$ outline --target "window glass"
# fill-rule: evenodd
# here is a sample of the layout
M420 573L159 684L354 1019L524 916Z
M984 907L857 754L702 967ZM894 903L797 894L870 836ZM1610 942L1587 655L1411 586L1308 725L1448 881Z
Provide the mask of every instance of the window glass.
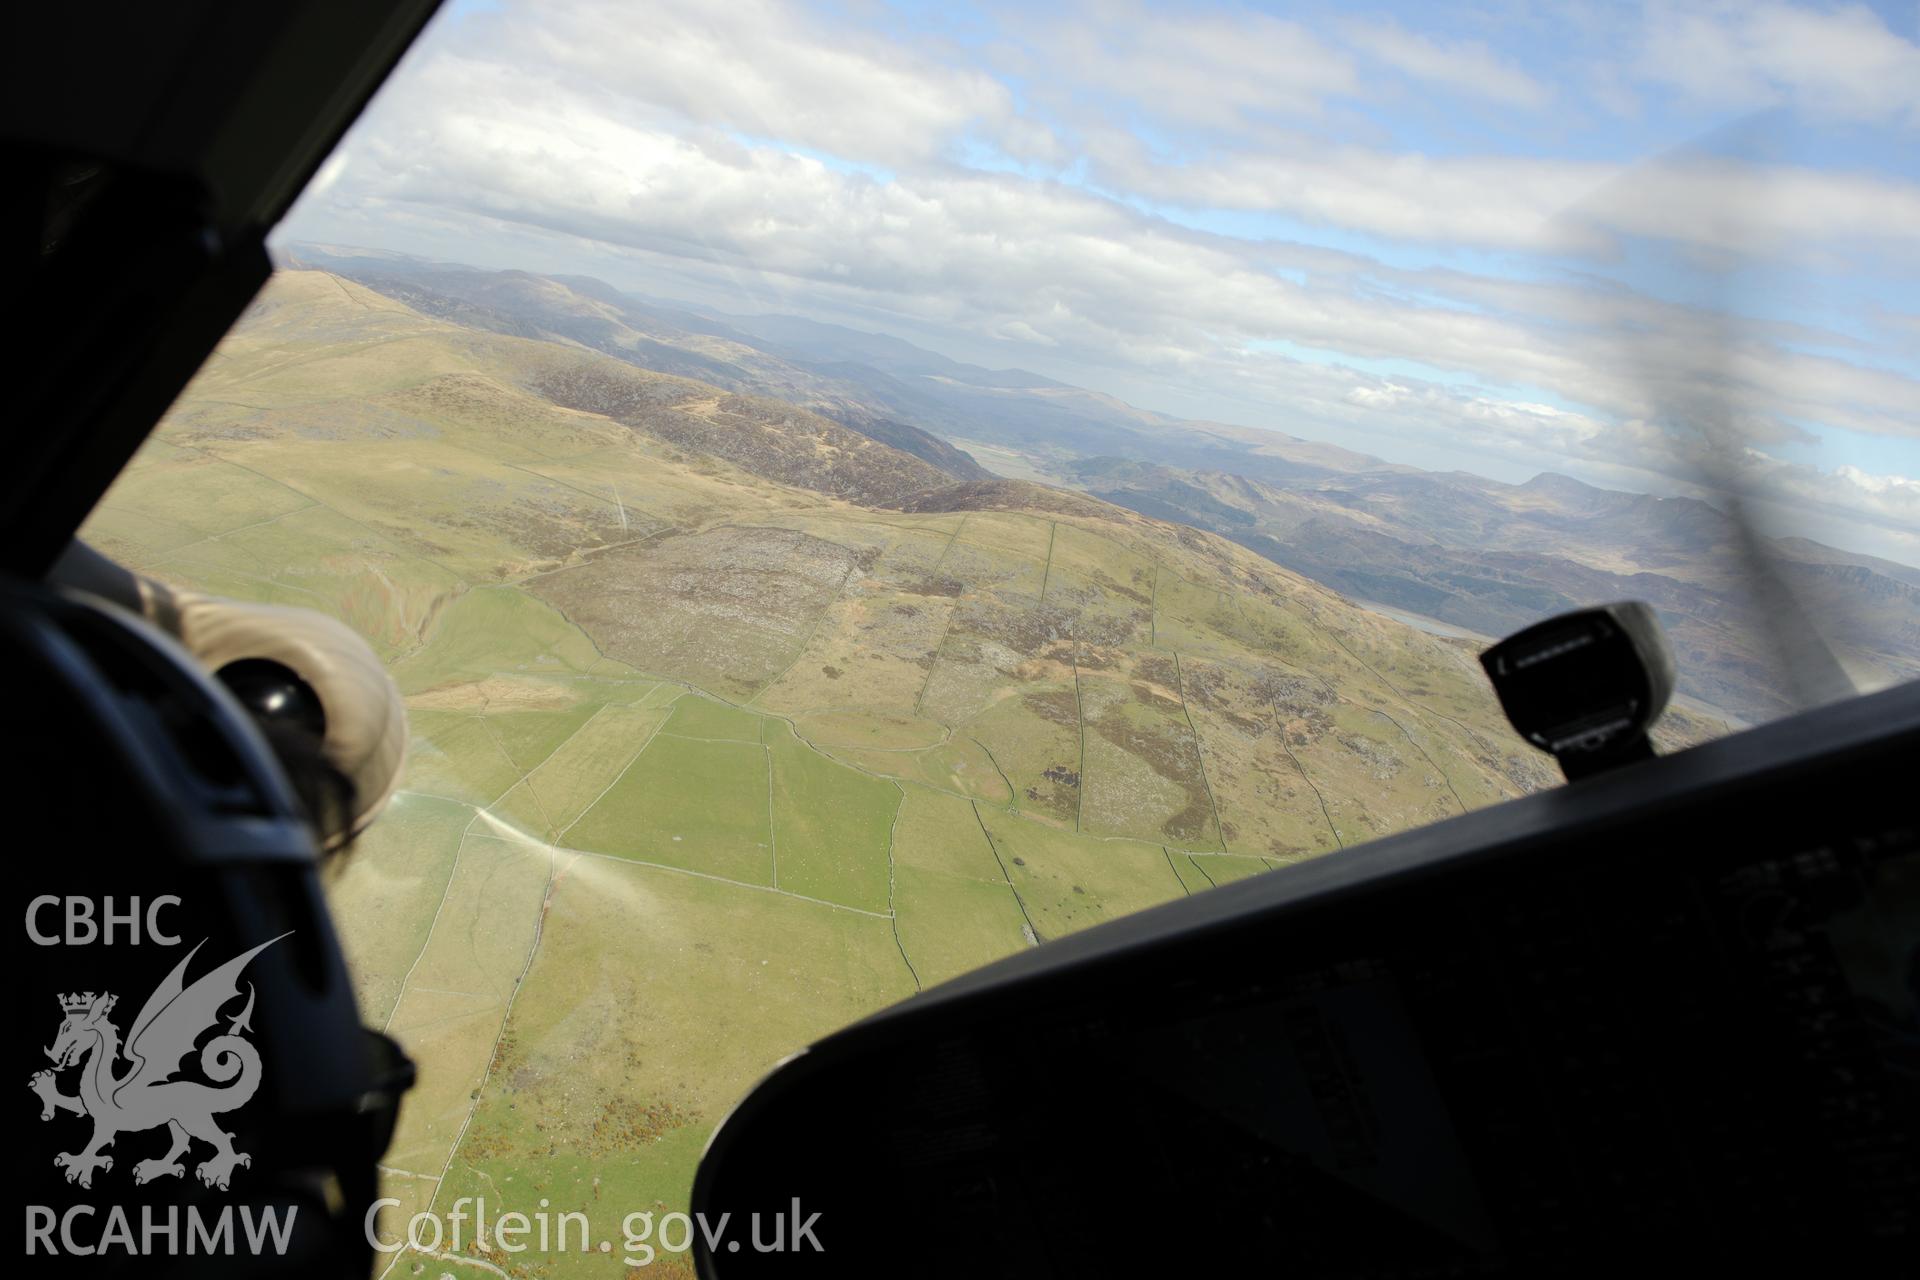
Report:
M702 1145L741 1094L779 1059L865 1014L980 965L1127 913L1560 783L1558 768L1507 726L1476 659L1490 640L1572 607L1633 597L1655 605L1676 652L1680 694L1655 735L1668 752L1795 709L1779 637L1809 625L1864 690L1920 670L1920 394L1913 362L1920 199L1911 146L1920 72L1911 16L1772 5L1497 16L1479 8L1086 4L1055 7L450 3L276 234L280 270L91 518L83 536L138 571L199 591L323 610L367 637L405 695L413 742L401 789L330 886L366 1018L397 1036L422 1067L387 1159L388 1239L417 1211L585 1212L597 1251L514 1254L472 1237L392 1258L402 1272L605 1274L629 1213L682 1210Z

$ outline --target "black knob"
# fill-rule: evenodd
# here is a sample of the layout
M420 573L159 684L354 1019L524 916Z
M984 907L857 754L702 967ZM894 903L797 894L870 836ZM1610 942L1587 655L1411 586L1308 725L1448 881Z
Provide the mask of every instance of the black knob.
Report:
M264 727L270 729L293 728L309 733L317 741L324 739L327 721L322 703L312 686L283 664L269 659L240 659L218 669L217 677Z

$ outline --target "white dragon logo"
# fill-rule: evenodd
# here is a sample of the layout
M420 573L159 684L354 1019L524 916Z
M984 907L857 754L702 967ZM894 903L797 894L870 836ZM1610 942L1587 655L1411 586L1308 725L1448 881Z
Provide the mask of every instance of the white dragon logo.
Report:
M45 1051L56 1067L33 1074L28 1087L43 1100L42 1121L62 1110L90 1116L95 1121L92 1137L83 1150L54 1156L68 1180L89 1188L94 1170L111 1171L113 1159L102 1153L120 1133L168 1126L172 1145L162 1157L138 1161L132 1173L136 1184L185 1173L180 1159L195 1138L211 1145L215 1153L196 1167L196 1175L206 1186L227 1189L235 1166L250 1166L251 1156L233 1150L232 1137L214 1122L213 1115L239 1109L255 1095L262 1074L258 1050L239 1033L249 1031L254 999L250 983L245 1007L229 1020L228 1032L209 1039L199 1052L200 1071L220 1087L174 1076L200 1036L219 1021L221 1007L238 995L237 976L254 956L281 938L274 938L245 952L186 986L183 976L203 943L196 945L154 991L131 1026L124 1049L109 1017L119 997L89 992L60 996L65 1017L53 1045ZM85 1059L77 1096L58 1093L56 1074ZM112 1067L122 1053L133 1064L116 1079Z

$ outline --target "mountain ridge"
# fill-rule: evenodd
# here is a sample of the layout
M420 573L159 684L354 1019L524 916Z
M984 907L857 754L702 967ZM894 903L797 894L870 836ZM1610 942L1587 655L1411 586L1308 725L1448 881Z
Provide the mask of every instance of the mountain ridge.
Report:
M1425 471L1281 433L1170 418L1034 374L980 369L890 337L791 316L738 316L651 301L596 280L342 256L337 249L306 251L435 314L513 332L575 340L635 365L787 401L912 454L960 480L981 480L986 473L968 447L1017 464L1014 472L1086 490L1145 514L1222 533L1276 562L1355 596L1487 634L1503 634L1549 613L1638 592L1661 608L1690 657L1687 691L1744 719L1766 718L1788 709L1767 666L1766 618L1751 609L1739 533L1724 513L1702 500L1611 490L1547 470L1516 486L1469 473ZM1770 543L1786 577L1860 682L1870 687L1920 675L1920 642L1914 641L1904 588L1920 585L1920 571L1799 539ZM1121 463L1166 471L1118 481L1111 469Z

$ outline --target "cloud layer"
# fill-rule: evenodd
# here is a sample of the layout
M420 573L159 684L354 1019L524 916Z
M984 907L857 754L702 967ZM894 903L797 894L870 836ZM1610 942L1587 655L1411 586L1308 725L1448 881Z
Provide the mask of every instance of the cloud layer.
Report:
M1867 9L1660 4L1584 15L1595 61L1569 63L1564 31L1490 22L1429 30L1426 11L1286 20L1247 11L1096 3L1039 19L1017 11L945 28L910 10L841 14L766 3L629 5L561 0L445 19L351 136L337 179L297 211L288 234L436 251L449 259L511 261L517 244L644 289L661 278L893 328L1128 395L1145 386L1222 417L1478 469L1560 467L1658 488L1698 479L1703 458L1781 502L1849 521L1883 554L1920 551L1920 382L1911 359L1920 193L1911 163L1920 49ZM1712 125L1754 106L1777 112L1767 136L1839 137L1844 146L1752 147ZM1647 120L1649 107L1706 132L1708 143L1673 149Z

